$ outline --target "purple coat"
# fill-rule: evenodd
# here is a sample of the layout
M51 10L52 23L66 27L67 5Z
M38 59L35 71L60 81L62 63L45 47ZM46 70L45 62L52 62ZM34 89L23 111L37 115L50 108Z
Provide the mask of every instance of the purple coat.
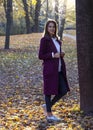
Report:
M51 38L49 37L43 37L40 42L39 54L38 56L40 60L43 60L43 72L44 88L44 94L50 95L54 95L58 94L58 71L59 59L57 58L52 58L52 52L56 53L57 51L57 50ZM62 65L61 67L62 73L65 79L67 86L67 90L70 91L70 89L68 85L66 73L66 71L65 63L62 57L61 60ZM61 41L57 40L60 45L61 48Z

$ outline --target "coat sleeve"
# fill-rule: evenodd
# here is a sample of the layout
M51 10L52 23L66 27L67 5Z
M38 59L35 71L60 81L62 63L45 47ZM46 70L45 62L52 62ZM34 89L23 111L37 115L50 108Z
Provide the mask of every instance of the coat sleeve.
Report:
M46 39L42 38L40 42L40 46L39 51L38 58L42 60L48 59L52 59L52 53L51 52L47 52L47 48Z

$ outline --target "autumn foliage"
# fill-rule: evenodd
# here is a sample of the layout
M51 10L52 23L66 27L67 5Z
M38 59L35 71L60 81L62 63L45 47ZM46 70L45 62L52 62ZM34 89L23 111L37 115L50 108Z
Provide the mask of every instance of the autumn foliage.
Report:
M42 110L41 106L44 102L44 98L42 92L42 86L43 82L42 77L42 66L41 68L42 63L38 58L37 54L38 56L39 41L42 34L31 34L27 35L21 35L11 36L10 48L11 49L7 50L2 49L4 44L4 37L0 37L0 91L0 130L92 130L93 128L93 119L92 115L84 115L83 111L80 111L79 102L80 104L79 95L79 89L78 80L77 65L76 48L76 44L74 40L69 38L65 37L64 38L63 48L65 52L66 53L65 58L67 69L67 74L69 83L71 90L71 92L69 93L60 100L53 108L53 112L61 118L62 118L62 122L58 123L48 123L46 120Z

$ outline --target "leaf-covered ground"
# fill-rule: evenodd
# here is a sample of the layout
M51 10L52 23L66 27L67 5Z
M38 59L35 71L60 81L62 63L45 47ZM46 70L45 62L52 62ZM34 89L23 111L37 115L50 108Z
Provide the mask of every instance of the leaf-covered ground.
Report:
M58 123L48 123L46 120L42 110L41 106L44 102L43 90L42 85L43 87L42 72L42 63L43 62L38 59L38 55L39 41L42 34L30 34L28 35L24 35L12 36L11 39L11 43L10 50L6 50L2 49L4 45L4 37L0 37L0 70L0 130L93 130L93 116L91 115L86 115L81 111L80 110L80 106L79 108L80 103L78 79L77 62L76 45L75 41L69 38L64 37L63 50L66 52L65 59L67 71L67 75L71 91L65 96L57 103L53 107L53 113L58 116L62 119L62 122Z

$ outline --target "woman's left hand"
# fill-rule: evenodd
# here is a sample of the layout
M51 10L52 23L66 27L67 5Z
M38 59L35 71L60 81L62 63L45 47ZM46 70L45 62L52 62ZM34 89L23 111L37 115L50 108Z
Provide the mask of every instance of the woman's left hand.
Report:
M65 53L66 52L61 52L60 56L61 54L61 57L64 57Z

